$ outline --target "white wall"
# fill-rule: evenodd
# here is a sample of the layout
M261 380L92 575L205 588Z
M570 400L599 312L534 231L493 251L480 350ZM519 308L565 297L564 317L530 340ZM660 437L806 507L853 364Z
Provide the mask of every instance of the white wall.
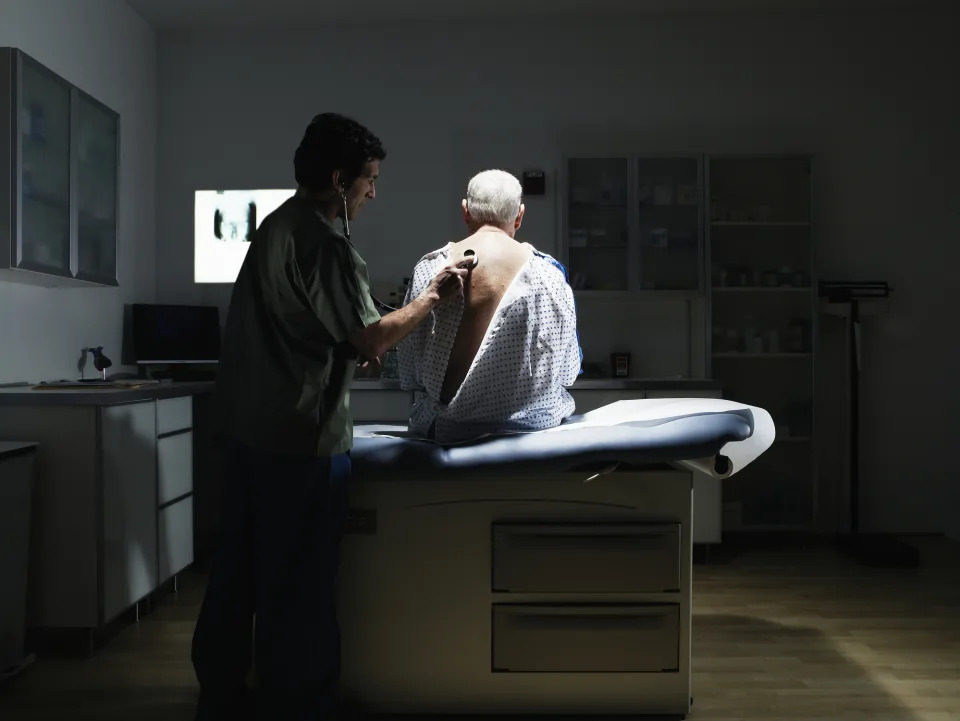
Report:
M0 0L0 46L18 47L49 68L121 114L120 186L118 271L120 288L45 289L0 280L0 383L78 377L77 364L81 348L100 344L117 367L120 361L123 303L153 300L155 291L156 105L156 33L121 0Z
M951 68L960 64L947 16L847 15L674 15L656 15L605 28L583 23L547 26L505 19L501 27L435 26L342 29L337 32L176 35L161 38L157 289L160 300L227 304L230 288L192 285L192 192L198 188L282 187L293 183L292 154L311 115L331 109L354 115L382 137L388 150L376 200L353 226L357 243L376 280L401 278L421 252L461 236L458 203L469 175L485 166L542 167L551 173L547 198L529 198L525 238L550 252L556 248L555 178L562 154L598 150L737 152L808 151L817 155L815 176L818 254L823 275L887 279L897 291L889 313L864 327L864 529L943 530L952 519L948 498L956 474L940 464L954 446L952 410L960 394L948 375L960 361L955 333L954 296L945 292L957 271L958 197L956 116L950 105ZM588 355L601 356L624 327L645 375L686 371L675 367L676 349L659 338L681 321L685 309L663 304L620 309L581 307L581 326ZM827 522L845 513L835 467L824 489Z

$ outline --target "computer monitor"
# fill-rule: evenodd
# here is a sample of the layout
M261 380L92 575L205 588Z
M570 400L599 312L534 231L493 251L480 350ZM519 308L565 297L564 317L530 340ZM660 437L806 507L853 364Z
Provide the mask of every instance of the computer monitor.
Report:
M217 363L220 353L220 333L219 308L215 306L148 304L132 304L132 329L134 360L139 365Z

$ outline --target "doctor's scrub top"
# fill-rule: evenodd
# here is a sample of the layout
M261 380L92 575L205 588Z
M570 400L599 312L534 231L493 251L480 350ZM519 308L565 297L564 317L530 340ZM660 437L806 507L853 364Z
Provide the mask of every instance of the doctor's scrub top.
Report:
M349 408L349 392L357 361L357 352L347 340L356 332L380 319L370 295L366 264L346 238L322 214L318 205L308 198L293 196L266 217L257 229L235 283L224 333L216 387L216 398L220 432L257 450L291 455L330 456L350 450L353 440L353 424Z

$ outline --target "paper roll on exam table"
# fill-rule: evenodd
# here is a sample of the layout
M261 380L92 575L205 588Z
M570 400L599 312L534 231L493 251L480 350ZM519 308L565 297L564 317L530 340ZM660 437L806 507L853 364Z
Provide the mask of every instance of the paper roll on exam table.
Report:
M687 714L691 701L690 668L692 471L728 479L768 449L774 438L773 422L766 410L725 400L697 398L622 401L573 418L553 430L493 436L449 446L407 436L403 425L356 424L351 501L341 565L340 594L344 696L373 714Z

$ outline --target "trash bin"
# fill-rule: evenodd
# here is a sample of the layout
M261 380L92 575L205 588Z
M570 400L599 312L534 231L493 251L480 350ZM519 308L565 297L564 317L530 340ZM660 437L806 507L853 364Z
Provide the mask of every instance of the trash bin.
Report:
M0 441L0 579L4 579L0 586L0 682L13 677L29 664L30 659L25 656L24 635L26 624L26 612L30 527L33 485L33 473L37 443Z

